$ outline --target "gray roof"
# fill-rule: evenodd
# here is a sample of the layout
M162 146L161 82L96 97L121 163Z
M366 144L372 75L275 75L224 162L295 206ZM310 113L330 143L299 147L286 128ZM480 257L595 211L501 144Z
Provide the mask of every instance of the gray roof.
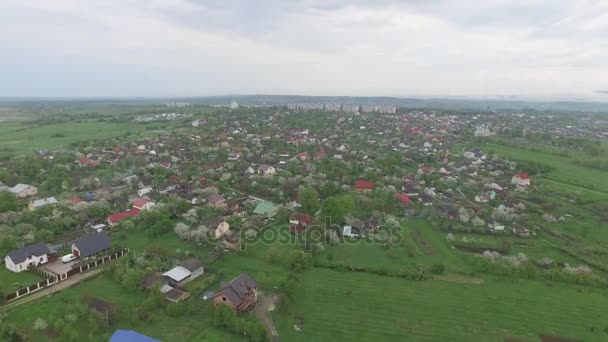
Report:
M17 194L27 189L30 185L20 183L16 185L10 189L11 192Z
M45 199L40 199L33 201L33 207L36 208L42 207L49 204L53 204L58 203L57 199L54 197L50 197Z
M222 294L228 298L234 305L238 306L242 303L244 299L249 293L249 289L258 288L257 282L247 273L243 273L232 280L221 288L219 292L215 296Z
M181 262L179 266L181 266L185 268L191 272L193 272L199 269L203 266L203 263L197 259L193 258L189 258Z
M85 236L77 240L72 243L78 248L81 257L87 257L95 254L107 249L111 248L111 241L109 236L105 232L101 232Z
M18 264L24 261L31 256L36 256L38 257L46 254L50 254L51 252L47 245L43 243L37 243L30 245L26 246L20 249L9 252L8 255L13 262L13 263Z

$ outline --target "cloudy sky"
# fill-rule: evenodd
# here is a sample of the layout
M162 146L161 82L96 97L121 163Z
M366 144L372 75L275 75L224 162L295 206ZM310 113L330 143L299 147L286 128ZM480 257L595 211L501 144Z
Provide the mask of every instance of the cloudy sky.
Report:
M0 96L197 96L235 94L301 94L305 95L468 96L514 95L548 97L571 95L608 97L595 91L608 90L608 0L259 0L1 0L0 8Z

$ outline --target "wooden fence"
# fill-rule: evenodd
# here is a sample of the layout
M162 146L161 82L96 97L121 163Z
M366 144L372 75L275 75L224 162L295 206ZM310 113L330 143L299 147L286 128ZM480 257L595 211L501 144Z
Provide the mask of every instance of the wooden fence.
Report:
M4 296L4 300L8 302L44 288L54 285L69 278L70 277L83 272L97 267L120 257L121 257L129 251L128 249L122 249L111 254L103 256L93 261L70 270L64 274L56 275L46 270L41 270L40 267L34 270L48 277L47 279L32 285L24 287L14 292Z

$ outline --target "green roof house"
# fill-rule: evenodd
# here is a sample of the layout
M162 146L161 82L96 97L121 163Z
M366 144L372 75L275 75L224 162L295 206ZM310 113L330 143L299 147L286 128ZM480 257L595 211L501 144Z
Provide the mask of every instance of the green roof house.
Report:
M276 206L272 203L263 201L258 203L254 210L254 214L264 216L269 218L274 216L276 215L278 210Z

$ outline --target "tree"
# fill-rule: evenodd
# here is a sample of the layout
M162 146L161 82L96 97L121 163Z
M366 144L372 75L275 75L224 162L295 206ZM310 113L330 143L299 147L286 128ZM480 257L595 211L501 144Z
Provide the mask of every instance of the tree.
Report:
M328 197L323 203L321 207L321 216L323 220L330 219L331 224L343 224L346 215L350 214L354 208L354 201L352 197L347 194Z
M12 211L16 210L19 206L18 200L14 194L10 192L0 192L0 213L3 213L8 211Z
M313 188L308 187L300 191L298 195L299 201L302 206L303 211L309 214L314 214L318 210L320 205L318 192Z

